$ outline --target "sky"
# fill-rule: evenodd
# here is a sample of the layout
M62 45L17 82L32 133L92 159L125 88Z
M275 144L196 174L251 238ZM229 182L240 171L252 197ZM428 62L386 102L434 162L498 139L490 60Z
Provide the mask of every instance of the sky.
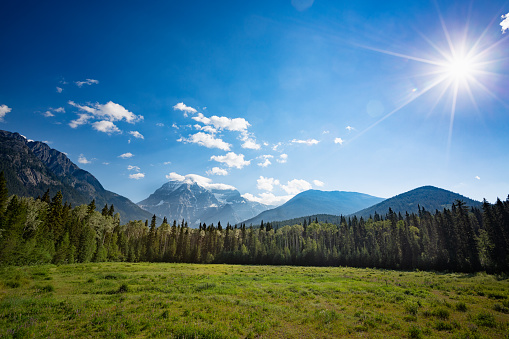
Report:
M351 191L387 198L424 185L434 185L479 200L505 199L509 193L509 1L327 1L323 0L239 1L189 1L4 1L0 3L0 129L16 132L66 153L72 161L95 176L105 188L137 202L144 199L169 180L189 180L211 188L236 188L248 200L276 205L307 189Z

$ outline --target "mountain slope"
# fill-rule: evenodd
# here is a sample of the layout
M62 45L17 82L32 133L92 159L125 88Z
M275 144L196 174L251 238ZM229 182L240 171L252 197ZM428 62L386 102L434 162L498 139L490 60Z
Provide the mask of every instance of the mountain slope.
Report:
M4 172L10 194L15 194L21 196L30 196L34 197L41 196L49 189L52 197L58 190L62 192L64 200L74 205L89 204L94 198L99 209L107 203L109 205L113 204L116 212L120 213L122 223L129 220L150 219L152 215L135 204L128 199L115 193L105 190L101 184L93 175L77 166L63 153L51 148L45 143L28 140L19 134L0 130L0 170Z
M440 211L446 208L450 208L452 204L457 200L462 200L469 206L478 206L482 203L474 200L473 200L456 193L432 186L423 186L385 200L377 204L351 214L360 217L368 218L371 214L372 217L376 211L379 215L385 215L390 208L396 213L418 213L418 206L432 212L438 209Z
M264 205L244 199L237 190L231 189L208 189L192 181L182 181L174 180L166 183L147 198L137 203L139 206L161 218L166 217L171 221L175 220L179 221L183 219L188 222L191 226L197 226L199 223L216 224L220 221L224 226L228 223L235 224L243 220L255 216L269 207Z
M297 195L284 204L276 208L265 211L253 218L243 221L248 225L252 224L254 225L259 224L262 220L266 222L286 220L300 217L318 214L345 215L352 213L357 210L370 206L383 200L383 199L365 194L353 192L308 190Z

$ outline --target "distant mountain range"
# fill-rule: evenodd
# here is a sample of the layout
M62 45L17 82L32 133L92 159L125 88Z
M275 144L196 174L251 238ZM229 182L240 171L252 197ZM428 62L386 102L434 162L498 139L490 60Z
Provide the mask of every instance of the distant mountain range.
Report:
M75 164L63 153L51 148L46 143L28 140L20 134L0 130L0 171L4 172L9 193L21 196L30 196L34 197L41 196L49 189L52 198L60 190L63 195L63 199L74 206L88 204L95 198L97 208L101 209L105 204L114 205L115 212L120 214L122 223L131 220L146 220L151 218L152 214L142 209L125 197L109 191L105 190L98 180L90 173L80 168Z
M290 219L317 214L343 215L347 215L376 204L385 199L365 194L353 192L309 190L298 194L283 205L263 212L255 217L244 221L245 225L255 225L260 224L262 220L265 222L277 221Z
M369 207L351 214L360 217L368 218L370 215L373 216L375 212L385 216L390 207L395 213L417 213L419 206L433 213L437 210L441 211L445 208L451 208L452 204L458 200L465 202L467 206L477 206L481 205L481 202L473 200L459 194L446 190L432 186L423 186L404 193L400 194Z
M479 206L481 202L470 199L459 194L432 186L425 186L385 199L355 192L309 190L298 194L283 205L275 208L245 199L234 189L210 189L188 180L167 182L147 198L137 204L122 196L106 190L93 175L77 166L63 153L51 148L46 143L28 140L20 134L0 130L0 170L4 172L10 194L35 197L41 196L49 189L52 197L58 190L62 192L64 200L74 205L87 204L94 198L99 210L105 204L114 205L115 211L120 213L122 222L130 220L148 220L154 214L160 218L167 217L169 221L184 219L191 226L196 226L200 223L216 224L220 221L223 225L243 223L247 225L258 225L262 222L283 221L296 221L303 217L314 219L318 215L321 221L326 220L332 222L340 215L368 218L376 213L385 216L390 207L395 213L418 212L418 206L431 212L448 208L457 200L462 200L469 206Z
M237 190L231 189L209 189L201 186L195 182L185 180L181 181L174 180L166 183L147 198L142 201L138 202L139 206L161 218L167 217L170 222L176 219L179 223L183 218L191 226L198 226L199 223L212 224L218 225L219 220L224 227L228 223L234 225L241 221L254 216L269 208L269 206L247 200L243 198Z

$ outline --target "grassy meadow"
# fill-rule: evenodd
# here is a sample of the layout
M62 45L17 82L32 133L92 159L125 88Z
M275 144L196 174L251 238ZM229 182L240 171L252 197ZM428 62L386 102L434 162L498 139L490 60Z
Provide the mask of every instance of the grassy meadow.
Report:
M320 338L355 337L385 338L389 337L430 338L509 338L509 279L487 275L445 274L429 272L405 272L369 269L317 267L170 264L164 263L101 263L90 264L7 267L0 268L0 338L48 337L52 338L81 337L128 338L134 337L165 338Z

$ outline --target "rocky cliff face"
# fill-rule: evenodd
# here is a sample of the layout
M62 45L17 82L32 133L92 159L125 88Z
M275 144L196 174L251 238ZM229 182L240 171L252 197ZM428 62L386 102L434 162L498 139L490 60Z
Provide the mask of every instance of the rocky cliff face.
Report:
M77 166L63 153L51 148L47 144L36 141L30 141L19 134L0 130L0 171L4 171L10 193L22 196L30 196L34 197L41 196L49 189L52 196L58 191L62 192L64 200L70 203L74 206L82 204L89 204L94 198L99 209L107 203L109 205L113 204L116 211L120 213L122 222L130 220L143 220L150 219L152 215L135 204L128 199L112 192L105 190L101 184L93 175Z
M210 190L201 186L194 182L176 181L171 181L166 183L152 194L146 199L138 203L139 206L161 218L167 217L169 221L176 220L180 222L183 218L192 226L196 226L200 223L206 223L207 225L212 223L216 225L220 221L223 226L229 223L233 225L241 221L256 215L268 208L268 206L245 200L237 190Z

